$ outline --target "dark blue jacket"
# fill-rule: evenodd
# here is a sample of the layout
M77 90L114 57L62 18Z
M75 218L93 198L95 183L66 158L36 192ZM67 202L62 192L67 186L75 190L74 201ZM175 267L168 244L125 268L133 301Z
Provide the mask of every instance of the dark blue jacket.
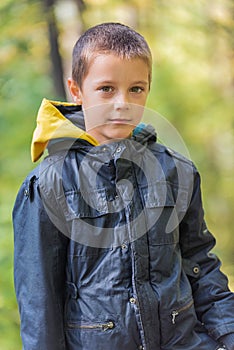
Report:
M130 139L122 140L95 147L86 140L61 139L48 144L49 154L37 168L27 177L18 194L13 215L15 238L15 285L21 320L21 333L24 350L208 350L217 349L219 338L234 332L234 298L227 285L227 279L220 271L220 260L209 251L214 247L215 239L208 230L204 221L200 189L200 180L198 172L190 161L156 142L156 137L151 127L146 127L136 131Z

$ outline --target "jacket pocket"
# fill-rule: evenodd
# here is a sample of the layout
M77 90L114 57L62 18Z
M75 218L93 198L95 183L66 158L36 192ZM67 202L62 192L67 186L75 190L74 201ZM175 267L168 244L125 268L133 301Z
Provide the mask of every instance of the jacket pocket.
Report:
M186 345L188 349L193 345L200 342L194 330L197 323L197 317L195 312L193 299L190 299L182 305L177 305L168 310L162 309L160 313L161 329L161 344L167 349L172 348L177 345ZM195 349L197 347L191 347L191 349Z
M171 314L171 318L172 324L176 324L176 317L179 316L180 316L180 314L193 306L194 302L192 299L191 301L190 301L183 306L179 308L172 310Z
M80 218L96 218L108 213L108 208L105 189L96 189L98 190L86 191L74 190L65 192L64 198L62 202L60 197L60 202L63 203L63 207L66 219L69 220Z
M159 182L146 187L142 189L143 196L145 209L145 214L147 222L149 235L149 245L154 246L169 244L174 244L178 243L179 239L179 220L177 204L172 191L171 185L167 182Z
M97 248L108 248L121 246L122 242L127 242L129 239L128 227L126 223L125 203L121 195L117 195L116 192L109 189L109 191L104 188L92 189L83 191L78 188L64 192L64 194L57 199L60 205L65 218L64 229L65 234L72 238L73 241L80 243L86 246Z
M69 320L66 324L66 342L68 350L79 350L83 349L87 350L91 349L104 350L108 350L112 347L112 343L114 349L121 348L115 346L115 343L118 342L119 336L119 332L116 321L115 319L109 318L104 316L100 317L97 321L92 320L86 320L82 319L79 321L73 322Z
M112 330L114 327L115 329L115 323L112 321L99 322L93 323L82 321L78 322L80 323L68 322L67 325L67 329L77 329L89 331L99 331L104 332Z

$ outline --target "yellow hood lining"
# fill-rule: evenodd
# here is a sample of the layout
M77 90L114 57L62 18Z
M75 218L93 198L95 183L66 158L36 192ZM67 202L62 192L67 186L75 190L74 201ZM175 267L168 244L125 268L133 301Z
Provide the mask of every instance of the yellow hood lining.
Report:
M76 104L64 102L54 101L43 99L42 103L39 109L37 119L37 125L33 135L31 147L31 157L33 162L35 162L41 157L45 150L49 141L54 139L63 138L73 138L75 139L80 138L85 140L95 146L99 144L95 139L83 130L77 127L62 114L56 106L62 105L66 107L73 106L77 106Z

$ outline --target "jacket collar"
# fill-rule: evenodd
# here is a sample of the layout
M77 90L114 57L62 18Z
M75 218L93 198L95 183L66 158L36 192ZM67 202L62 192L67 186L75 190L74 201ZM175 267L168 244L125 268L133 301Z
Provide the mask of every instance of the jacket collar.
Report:
M52 146L55 144L57 149L63 147L64 140L69 142L70 146L76 139L82 140L85 145L98 146L100 143L85 131L84 117L81 106L71 103L67 103L43 99L42 103L39 109L37 119L37 125L33 135L31 147L31 153L32 161L35 162L41 157L48 145ZM140 123L134 130L131 137L135 141L144 145L150 142L156 142L156 134L154 128L150 125ZM61 143L61 147L57 147L60 143Z

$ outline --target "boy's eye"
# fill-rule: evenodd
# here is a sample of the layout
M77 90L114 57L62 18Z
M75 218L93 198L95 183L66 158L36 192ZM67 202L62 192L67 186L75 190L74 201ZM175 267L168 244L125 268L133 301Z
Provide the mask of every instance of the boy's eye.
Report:
M113 92L114 88L110 86L104 86L98 89L101 91L107 93Z
M138 86L135 86L131 88L130 91L130 92L135 93L141 93L144 89L142 87Z

